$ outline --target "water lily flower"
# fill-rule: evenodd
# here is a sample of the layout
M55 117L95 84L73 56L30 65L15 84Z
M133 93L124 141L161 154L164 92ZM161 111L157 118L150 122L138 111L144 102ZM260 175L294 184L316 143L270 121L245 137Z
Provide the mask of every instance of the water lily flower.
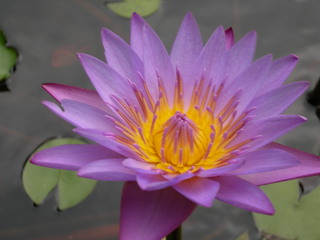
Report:
M204 46L193 14L187 13L179 30L170 55L152 28L137 14L132 15L130 45L108 29L102 29L102 39L107 63L85 54L79 54L80 60L96 91L51 83L42 85L60 104L44 101L45 105L56 114L73 125L76 133L94 142L96 144L59 146L44 150L34 155L32 163L47 167L77 171L79 176L93 179L111 181L124 181L121 206L120 240L159 240L180 225L193 211L197 205L210 207L216 199L250 211L266 214L274 214L274 209L268 198L258 186L320 173L320 160L316 156L272 142L305 121L305 117L294 115L282 115L283 111L306 90L309 84L305 82L283 83L297 63L297 58L293 54L274 61L270 54L253 61L256 42L256 32L250 32L236 43L231 29L217 28Z

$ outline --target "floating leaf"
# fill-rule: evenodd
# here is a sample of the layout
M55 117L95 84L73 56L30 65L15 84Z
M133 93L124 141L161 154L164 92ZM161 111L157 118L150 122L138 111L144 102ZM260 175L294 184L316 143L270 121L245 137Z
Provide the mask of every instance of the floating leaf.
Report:
M235 239L237 240L250 240L248 232L245 232L243 233L239 236Z
M319 223L320 225L320 187L315 188L313 191L305 195L300 199L299 180L293 180L262 187L270 198L274 205L276 212L274 216L269 216L258 214L254 214L256 224L260 231L266 232L269 234L275 235L288 240L297 239L319 240L320 232Z
M26 192L33 202L38 205L42 203L42 202L53 188L57 185L60 173L60 170L41 167L32 164L28 161L23 169L22 180L23 185Z
M79 177L75 174L77 173L73 171L62 170L58 185L59 198L59 202L58 207L61 210L77 205L78 203L84 199L91 193L95 186L97 181L89 179Z
M34 165L29 162L31 158L31 156L27 161L22 174L22 181L25 191L35 204L41 204L50 192L57 186L59 194L58 203L58 208L62 210L72 207L76 205L87 197L93 190L96 184L96 180L87 179L78 177L75 172L71 171L48 168ZM58 139L53 139L46 142L36 149L34 153L51 147L68 144L83 144L84 142L78 139L68 138L56 138Z
M16 51L12 48L6 46L6 40L4 35L0 30L0 81L2 81L6 79L10 76L10 72L16 63L18 55Z
M107 2L107 6L114 12L120 16L127 18L130 18L133 12L135 12L144 17L152 14L158 10L160 4L160 0L122 0L124 1L108 3Z

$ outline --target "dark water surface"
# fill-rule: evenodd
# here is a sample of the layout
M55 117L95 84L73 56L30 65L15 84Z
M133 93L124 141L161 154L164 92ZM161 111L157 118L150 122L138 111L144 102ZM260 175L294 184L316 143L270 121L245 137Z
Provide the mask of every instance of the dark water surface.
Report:
M116 240L118 235L119 205L122 183L101 182L90 197L76 207L62 212L57 211L53 192L40 207L35 207L24 191L21 182L21 170L28 155L42 142L48 138L60 135L72 137L71 126L58 118L41 105L41 100L51 98L39 87L43 82L55 82L87 88L92 88L75 55L76 52L85 52L103 59L103 52L100 40L100 28L107 27L128 41L129 35L129 20L117 16L104 6L104 0L0 0L0 28L4 31L9 43L17 49L21 57L15 72L8 83L10 92L0 92L0 228L0 239L7 240L103 240ZM179 25L185 13L190 10L195 14L205 40L218 25L226 27L233 26L237 39L250 30L256 29L258 33L257 58L271 52L276 58L292 53L300 55L300 62L288 81L308 80L314 83L320 74L320 2L316 0L262 0L258 1L240 0L229 1L221 0L214 1L196 0L163 0L159 11L147 19L159 34L167 46L171 46ZM224 240L233 239L244 231L249 231L253 239L259 239L250 213L217 201L211 209L199 207L184 225L184 240ZM320 129L319 122L314 113L315 108L308 105L302 96L287 112L304 114L310 121L278 141L311 153L319 153L320 145L319 135Z

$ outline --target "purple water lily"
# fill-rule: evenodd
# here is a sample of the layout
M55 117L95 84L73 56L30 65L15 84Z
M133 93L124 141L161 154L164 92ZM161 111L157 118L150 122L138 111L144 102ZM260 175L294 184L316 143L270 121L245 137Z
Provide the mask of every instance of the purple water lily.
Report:
M183 21L169 55L155 32L139 15L133 13L130 45L108 29L102 29L102 37L107 63L85 54L79 54L80 61L97 92L58 84L44 84L44 88L60 103L63 109L54 103L44 100L45 105L56 114L76 127L74 131L80 135L91 140L97 144L59 146L44 150L34 155L32 163L43 166L77 171L79 176L105 181L125 181L121 203L120 240L159 240L180 225L192 212L197 204L208 207L217 199L247 210L265 214L274 214L274 209L268 198L257 186L320 173L320 161L318 157L272 142L282 135L304 122L306 118L295 115L280 115L284 110L305 91L309 84L305 82L282 84L297 63L297 56L291 55L273 61L271 54L253 61L256 42L256 33L252 31L235 43L232 30L218 27L204 46L196 22L189 12Z

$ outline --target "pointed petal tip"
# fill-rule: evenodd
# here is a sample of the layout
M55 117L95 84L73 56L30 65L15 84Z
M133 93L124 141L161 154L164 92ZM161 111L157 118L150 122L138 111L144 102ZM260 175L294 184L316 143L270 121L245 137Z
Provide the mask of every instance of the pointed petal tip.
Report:
M270 216L275 214L275 212L276 212L274 207L271 202L272 201L270 201L268 206L264 206L264 208L255 208L255 207L250 211L257 213L266 215L270 215Z
M42 151L41 151L36 153L31 157L30 162L31 164L44 167L51 168L58 168L59 164L53 163L49 159L49 162L47 157L43 157L44 153L43 155Z
M253 30L249 31L247 35L249 35L247 36L257 37L257 31L256 30Z
M299 57L298 56L294 54L291 54L288 56L292 58L292 60L297 61L299 60Z
M100 32L101 36L102 39L106 37L106 35L108 35L111 31L109 29L105 28L101 28Z
M84 57L85 59L88 55L84 53L79 53L81 52L77 53L77 56L81 63L82 62Z
M145 23L145 21L142 16L140 16L137 12L133 12L131 18L132 21L136 21Z
M69 87L69 86L61 84L55 83L45 83L41 85L42 88L53 97L56 101L60 103L61 99L59 96L60 91L63 91L63 87Z
M38 161L36 157L35 158L35 154L30 160L29 162L32 164L37 165L38 165Z
M108 38L114 38L118 37L114 32L109 29L106 28L102 28L101 31L101 36L102 40L108 40Z
M54 83L43 83L41 86L43 89L47 91L48 88L49 90L52 85L57 85Z
M225 30L224 27L221 25L220 25L215 29L222 32L226 31Z
M81 63L84 63L82 62L88 59L91 59L96 58L86 53L79 52L78 54L77 52L77 57L78 57Z
M41 86L42 88L52 96L54 97L52 91L60 84L52 83L43 83Z
M307 118L303 116L299 116L302 123L308 120L307 119Z
M225 29L225 32L226 36L230 36L233 40L234 38L234 32L232 27L228 27L230 28Z
M187 20L195 21L195 18L192 12L190 11L188 11L185 15L184 19Z
M132 17L140 17L141 19L141 16L136 12L132 12Z

